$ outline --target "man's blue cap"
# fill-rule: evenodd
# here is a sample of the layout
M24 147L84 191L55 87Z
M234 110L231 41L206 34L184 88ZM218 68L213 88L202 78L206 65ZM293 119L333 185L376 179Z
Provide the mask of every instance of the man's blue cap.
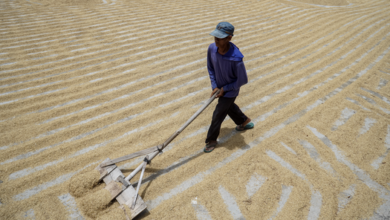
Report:
M212 32L209 34L218 38L225 38L230 35L234 36L233 34L234 30L234 26L232 25L228 22L220 22L216 27L216 29Z

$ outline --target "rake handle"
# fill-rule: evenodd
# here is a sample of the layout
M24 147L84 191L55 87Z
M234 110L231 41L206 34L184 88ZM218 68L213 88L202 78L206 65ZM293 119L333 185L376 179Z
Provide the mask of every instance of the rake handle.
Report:
M144 150L127 155L126 155L122 157L111 160L101 164L99 165L102 167L108 166L120 162L136 157L145 155L156 152L160 152L161 151L173 140L193 121L209 106L220 92L220 90L217 90L198 111L188 120L172 135L161 145L152 147ZM157 154L158 153L154 153L150 158L149 161L151 161Z
M216 90L218 91L214 93L212 97L210 97L208 101L189 119L185 122L185 124L181 127L172 135L163 143L162 147L161 151L162 150L173 140L190 124L209 106L220 92L220 90Z

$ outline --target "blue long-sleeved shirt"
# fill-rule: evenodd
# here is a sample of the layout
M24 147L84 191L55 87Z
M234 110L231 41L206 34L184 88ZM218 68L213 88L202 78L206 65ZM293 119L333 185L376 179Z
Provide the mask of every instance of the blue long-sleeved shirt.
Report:
M207 59L207 66L210 78L212 89L219 88L223 87L224 92L225 92L223 97L229 97L229 98L238 96L240 87L248 82L247 74L243 60L243 56L244 57L237 47L232 43L230 41L230 48L228 52L224 55L218 54L218 47L213 43L209 45Z

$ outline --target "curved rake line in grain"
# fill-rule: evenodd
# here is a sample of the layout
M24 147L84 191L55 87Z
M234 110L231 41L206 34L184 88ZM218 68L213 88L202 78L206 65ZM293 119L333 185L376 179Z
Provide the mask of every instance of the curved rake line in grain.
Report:
M53 36L52 34L49 36L41 38L37 38L14 42L15 46L7 42L7 47L3 47L2 49L12 49L20 47L30 46L32 43L36 44L40 44L50 42L54 40L69 39L69 38L73 39L75 34L79 33L83 33L83 31L78 31L81 28L73 26L76 25L72 23L67 25L73 27L69 29L64 29L64 27L59 27L58 29L58 25L62 23L61 22L53 22L57 27L54 27L51 31L55 32L57 28L58 30L57 34L61 32L66 32L66 34L60 36L63 38L59 39L56 35ZM132 23L133 24L126 26L122 26L129 23L126 23L133 20L137 18L130 18L126 20L107 21L96 25L87 26L90 27L94 27L98 26L109 25L111 29L118 27L121 29L125 29L129 27L137 26L136 23ZM153 22L148 19L142 20L141 18L137 23L141 23L138 25L146 29L144 26L146 21L150 21L148 23L153 24ZM172 14L171 18L181 18L184 16ZM75 18L74 20L76 23L80 23L80 18ZM19 44L23 42L29 42L30 44L21 45ZM151 26L149 25L147 26L154 29L155 31L154 26L159 26L156 24ZM68 23L74 19L70 20L61 21L67 23ZM136 28L128 31L129 32L136 31ZM24 31L31 31L31 29L25 29ZM98 18L91 17L90 19L96 19ZM82 42L87 42L84 38ZM110 35L115 35L115 33L111 33ZM103 27L98 29L106 28L106 26ZM69 32L73 30L77 30L77 31ZM121 22L123 23L116 24L116 23ZM156 17L155 20L159 20ZM162 27L157 29L163 29ZM36 42L30 42L32 41L38 41ZM43 23L46 19L42 21ZM38 29L37 31L42 31ZM115 24L114 26L110 25ZM14 39L11 40L14 41Z
M3 163L14 161L12 160L13 159L9 160ZM19 155L18 158L19 158L23 155ZM39 153L41 150L38 150ZM31 155L29 152L28 155Z
M298 139L299 144L304 148L310 158L316 162L320 168L324 170L334 177L338 178L340 181L340 177L339 174L335 171L333 167L329 162L325 161L322 159L320 154L317 150L316 147L311 144L308 140L302 139Z
M381 110L383 112L388 115L390 114L390 110L387 109L382 107L379 105L372 99L366 96L356 93L355 94L355 95L361 98L374 106L374 110L376 108ZM377 112L376 112L377 114L379 113Z
M292 0L286 0L284 1L294 2L302 4L305 4L319 7L328 8L348 8L357 7L352 3L347 4L349 5L335 6L322 5L318 4L313 4L301 2L297 2Z
M184 191L200 182L207 176L211 174L221 167L243 155L247 151L252 148L259 145L262 141L274 135L283 128L287 125L296 121L308 112L320 104L337 94L350 84L355 81L363 75L369 70L377 63L390 51L390 47L386 47L388 48L376 59L374 63L370 64L367 68L360 72L355 76L342 85L326 95L326 96L319 99L309 106L297 114L291 117L282 123L268 131L250 143L236 151L227 158L226 158L221 162L206 171L199 173L183 182L172 189L168 192L152 200L147 201L148 205L148 210L152 210L164 201L171 198L176 195ZM318 199L321 197L318 190L312 193L312 200ZM318 212L313 209L313 217L315 217ZM273 155L272 151L268 150L267 153ZM295 172L299 177L304 175L299 175L299 171Z
M329 43L325 44L322 48L318 49L313 52L311 52L308 54L302 57L297 60L295 60L288 64L283 65L282 67L276 70L269 72L266 74L263 75L268 75L273 73L275 72L299 61L302 59L306 58L311 55L320 51L320 49L321 49L328 46L330 44L337 40L335 39ZM339 50L342 48L340 47L335 50L321 58L305 66L300 69L293 72L284 76L283 77L283 78L288 77L301 70L313 64L318 62L325 57L327 57L329 56L338 50ZM354 39L361 34L364 33L365 30L373 26L374 25L371 25L364 30L360 32L348 41L350 41ZM313 42L313 43L317 43L319 41L323 39L329 35L333 33L334 32L330 32L330 33L320 38ZM301 50L302 50L309 46L307 45L287 55L290 55L300 51ZM273 84L278 81L279 81L279 79L267 85L268 86ZM284 56L273 61L281 60L279 59L283 58L286 58L286 55L284 55ZM250 82L252 82L259 79L258 78L257 76L256 78L251 80ZM346 45L349 42L345 42L342 46ZM339 38L343 36L344 34L341 35L336 38ZM351 23L354 21L347 23L346 25ZM352 29L356 28L356 26L353 28ZM255 69L250 70L251 71ZM254 59L255 60L258 58ZM259 76L262 77L264 76Z
M296 176L300 178L306 182L309 186L312 194L310 202L311 204L308 215L307 219L311 220L318 219L319 216L321 211L322 205L322 196L319 190L314 190L314 186L311 183L306 177L305 175L300 172L292 166L282 158L272 151L267 149L266 153L267 155L278 163L285 168L289 170Z
M155 15L147 16L143 15L143 18L146 18L155 17L156 21L157 20L160 18L158 16L159 14L153 14ZM137 14L135 15L138 17L134 18L128 19L131 20L132 20L140 17L137 16ZM141 19L139 23L141 23L141 24L145 22L141 22L143 21ZM160 14L164 14L166 12L161 12ZM148 9L144 9L142 10L146 10ZM74 28L72 29L76 29L78 28ZM115 17L117 16L112 16ZM43 20L42 22L44 22Z
M86 132L82 134L75 136L72 137L64 141L59 142L54 144L34 151L30 151L27 153L19 155L13 158L12 158L0 163L0 165L1 165L28 158L29 157L40 153L44 151L65 143L80 139L93 134L97 132L104 130L102 129L107 129L114 125L118 125L119 124L135 118L139 116L147 113L155 109L157 109L166 106L170 104L175 103L186 98L188 98L188 95L184 96L184 97L162 104L159 106L150 109L141 113L139 113L126 117L123 118L110 124L103 126L91 131ZM83 121L73 126L86 123L92 120L95 120L103 116L101 115L95 117L88 120ZM210 87L206 87L202 89L192 93L190 93L190 96L192 96L209 88ZM163 92L153 96L152 98L160 96L166 93L167 92ZM58 132L69 128L71 127L65 127L60 130L55 131ZM181 87L177 87L172 89L170 90L176 90L180 88ZM186 83L181 86L186 86L189 84L187 83ZM116 110L112 112L109 113L113 113L120 110ZM139 103L134 103L137 104Z
M11 91L14 92L19 92L17 91ZM118 66L124 66L122 65L124 64L120 65ZM149 58L144 58L147 59L151 59ZM128 65L127 63L126 65ZM114 66L114 68L115 68L115 67ZM39 87L40 87L40 86L39 85Z
M59 24L64 24L62 23L68 24L70 20L71 21L76 21L81 17L73 18L75 17L70 17L72 19L67 19L65 20L61 19L57 19L57 17L61 16L69 18L69 14L73 14L70 12L61 12L63 13L58 13L54 14L57 16L41 16L42 20L38 21L28 22L23 22L23 25L29 25L29 28L25 30L31 32L35 30L40 34L38 34L18 37L6 39L6 38L1 39L1 41L6 41L10 40L12 41L19 38L23 38L27 39L33 37L45 35L50 35L47 33L40 33L40 23L44 23L49 25L53 25L55 26ZM72 27L73 23L70 24L65 26L66 27L68 26L73 28L67 29L56 27L55 27L54 31L58 30L59 31L61 32L75 30L79 30L76 28ZM83 16L85 16L81 18L90 18L87 16L92 15L97 16L101 16L101 14L94 12L96 13L92 13L88 14L84 12L87 10L82 10L84 11ZM2 29L5 30L9 30L13 28L17 29L22 23L16 23L11 26L12 27L7 27L7 29ZM158 15L153 15L151 16L144 16L144 18L156 17ZM136 17L132 18L128 20L133 20L138 18ZM49 19L53 19L55 21L46 21ZM101 19L103 18L99 18L93 17L95 19ZM89 27L93 27L98 25L92 25ZM36 17L36 15L31 15L30 13L30 16L32 16ZM108 24L113 22L109 21ZM23 14L26 16L29 14ZM46 36L50 38L52 37L50 36ZM108 10L106 11L110 11L112 10ZM117 22L119 21L115 21L115 23ZM102 17L105 18L107 17ZM36 39L31 39L34 40ZM23 42L25 41L20 41Z
M326 100L336 94L343 89L339 89L345 87L349 84L354 81L359 77L369 70L374 65L371 65L368 67L363 71L356 76L352 78L347 82L349 83L344 84L339 88L337 89L333 92L329 93L326 97L322 98L322 100ZM298 120L296 119L300 117L293 116L293 117L286 121L284 122L291 123L292 120L293 121ZM310 110L311 109L315 106L319 104L318 102L315 102L314 105L308 107L306 110ZM384 56L382 55L387 53L389 49L383 53L376 61L377 63L382 57ZM273 133L275 132L271 130L272 134ZM278 126L278 127L282 128L279 126ZM282 126L283 127L286 125ZM269 135L264 135L267 136ZM319 100L321 100L320 98ZM278 128L277 130L279 130Z
M348 68L344 68L340 73L336 74L327 80L328 81L339 75L347 69L350 67L346 67ZM364 54L359 60L360 60L366 55L367 55L368 52ZM302 95L307 95L307 93L305 92L300 95L304 94ZM318 89L315 87L319 87L317 86L316 86L312 89ZM322 82L321 84L323 84Z
M73 175L91 165L95 164L97 163L91 163L87 165L87 166L76 172L69 173L59 177L51 181L41 184L13 197L13 199L17 201L26 199L36 194L45 189L64 182L68 180ZM81 150L72 155L70 155L70 157L75 156L76 156L87 153L87 152L103 146L129 135L133 133L144 129L157 124L163 121L163 119L154 122L140 128L137 128L124 134L121 136L114 139L109 140L99 144L91 146L89 148ZM48 166L55 165L53 164L59 163L67 159L69 159L69 156L68 158L63 158L45 165L34 168L34 170L24 170L29 174L36 171L44 169ZM16 175L15 174L15 179L21 177L17 175L28 175L22 172L21 172ZM172 117L176 117L178 115L174 113L170 116ZM189 94L189 96L193 95L195 94Z
M129 135L144 130L144 129L155 125L163 121L163 119L160 119L147 125L134 129L123 134L118 137L104 141L103 143L96 144L82 149L72 154L58 159L59 160L52 161L48 163L31 168L20 170L9 175L8 179L10 180L14 180L31 174L35 172L37 172L43 170L48 167L53 166L60 163L72 158L88 153L99 148L107 145L118 140L128 136ZM117 122L116 124L123 122L124 120ZM176 116L178 114L172 114ZM152 110L148 110L147 112L151 111ZM144 113L139 113L142 114ZM102 127L105 128L107 127Z
M256 124L264 120L269 117L275 113L292 104L302 98L306 96L320 87L339 76L344 72L357 63L358 62L353 62L353 64L344 68L343 70L335 74L319 84L314 86L310 89L303 92L298 95L298 97L291 100L254 119L253 122ZM146 183L151 180L159 176L170 172L179 167L177 164L183 165L183 163L188 161L191 158L203 152L200 150L195 153L188 156L182 158L178 161L169 166L164 170L160 171L155 174L145 178L144 183ZM261 104L271 99L271 97L282 92L286 92L286 90L269 95L268 95L243 108L242 108L244 112L249 109ZM237 132L234 131L220 138L219 143L224 143L236 134ZM195 132L199 134L207 131L208 125ZM357 61L365 57L369 52L373 50L371 47L371 50L363 54ZM132 164L125 164L120 168L129 168ZM167 150L171 149L175 143L174 142L171 146L167 147ZM180 142L184 140L183 138Z
M390 190L387 189L380 184L370 178L369 174L368 174L363 170L356 165L351 162L345 157L343 152L335 145L324 135L319 132L316 128L310 127L309 125L305 126L319 139L327 146L330 148L339 162L345 164L358 178L360 180L365 184L371 189L377 192L380 198L386 201L375 211L371 219L386 218L390 216L390 208L389 210L390 202L390 195L389 197Z
M178 32L176 33L180 32L184 30L177 30L176 32ZM146 39L145 41L141 41L141 43L144 42L148 41ZM124 53L122 52L117 52L119 53L115 53L117 54ZM111 49L109 50L115 49L117 48L108 48ZM5 85L6 86L10 86L9 85ZM123 47L123 45L120 46ZM151 48L154 49L156 48ZM111 54L114 55L116 54ZM74 64L69 64L72 65ZM4 85L3 86L1 87L4 87ZM165 43L164 41L163 43ZM120 47L116 47L118 48ZM83 55L85 55L84 53ZM68 63L67 65L69 65Z
M10 70L3 70L2 72L18 71L23 70L28 70L28 68L32 68L32 67L36 66L36 67L44 65L51 65L59 62L66 61L73 59L74 60L78 57L84 56L85 54L77 55L76 53L76 56L74 56L70 57L55 61L50 61L45 63L37 64L36 63L38 62L34 61L35 62L31 61L31 63L34 65L28 67L20 68L16 69L14 68ZM31 72L18 75L15 76L15 72L11 75L8 73L9 76L4 77L0 80L11 79L19 76L28 75L38 72L36 71L37 72ZM130 41L128 40L138 39L136 38L128 38L126 39L121 41L117 41L116 43ZM44 52L38 52L34 54L41 53L47 53L50 51L42 51ZM102 47L110 45L108 44L101 44L104 45L99 47ZM76 51L81 49L74 49L73 52L75 52ZM83 45L79 47L82 49L84 49ZM94 53L87 53L88 56L89 55ZM30 50L31 48L27 49L24 50ZM32 53L31 53L27 55L32 55ZM50 41L54 41L56 40L52 40ZM59 50L62 51L63 49ZM42 71L37 71L39 72L41 72ZM112 50L111 47L110 50ZM58 54L61 55L61 54L62 53ZM78 36L73 36L76 37ZM130 45L132 44L127 44ZM40 61L43 62L45 61ZM5 74L4 72L3 75Z
M165 14L164 13L163 11L158 11L158 12L148 16L145 16L143 13L151 11L147 8L143 8L141 7L137 8L137 13L133 13L136 17L131 19L136 19L140 13L141 14L142 14L144 18L157 17L161 14ZM22 23L25 24L32 24L32 27L37 26L39 26L35 24L45 22L46 25L46 23L51 24L51 23L56 24L56 22L65 23L67 22L62 20L53 22L48 22L44 20L41 21L36 21L28 23ZM100 10L99 12L103 11L106 12L110 12L117 13L119 9L105 8L107 7L103 7L99 8L95 8L95 10ZM159 8L164 9L168 9L172 11L173 13L171 14L175 14L178 10L182 10L179 8L174 8L170 6L165 6L159 5ZM68 17L74 13L72 12L64 12L62 9L64 8L61 8L61 12L55 14L58 18L58 15L63 15L64 17ZM112 17L113 18L117 18L117 15L109 16L104 17L104 19ZM91 14L103 15L101 13L97 14L97 12L91 12ZM20 24L16 22L14 26L19 26ZM88 11L89 10L77 9L78 10ZM47 18L47 16L41 16L39 17ZM12 40L12 38L8 39L3 39L6 40ZM32 16L36 17L36 14ZM196 5L195 3L192 5ZM78 28L74 28L72 29L76 29ZM45 33L41 34L42 35ZM25 37L27 36L22 36Z
M158 15L166 13L163 11L159 10L159 12L152 14L154 15L147 16L143 15L142 18L146 18L155 17L154 19L158 20L159 18L159 16ZM169 8L169 10L171 10L172 14L171 16L175 17L180 15L175 15L178 11L182 11L182 9L175 9ZM141 13L134 14L134 13L130 15L134 15L137 17L128 19L129 20L133 20L139 18L138 14L143 14ZM111 11L115 13L117 13L117 10L116 10L102 9L106 11ZM144 10L145 11L149 11L149 9L141 8L143 9L139 9L140 11ZM144 23L144 24L146 23L141 20L138 20L137 23ZM76 28L73 28L71 29L65 31L74 30L79 30ZM148 19L148 23L152 23L152 21L149 21L151 19ZM110 16L110 17L117 18L117 16ZM108 17L104 17L105 19L110 18ZM59 22L63 22L65 21L61 21ZM120 21L116 21L114 22L118 22ZM100 14L99 14L97 15L102 15ZM44 22L43 20L42 22Z

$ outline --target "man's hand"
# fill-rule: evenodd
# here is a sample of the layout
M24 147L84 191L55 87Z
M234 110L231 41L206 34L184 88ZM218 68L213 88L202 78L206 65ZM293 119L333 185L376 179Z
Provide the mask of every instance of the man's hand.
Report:
M211 94L210 96L211 98L214 94L215 93L219 90L220 90L219 94L215 96L217 97L215 98L218 98L222 96L223 96L224 91L223 90L223 86L221 89L217 88L214 89Z

